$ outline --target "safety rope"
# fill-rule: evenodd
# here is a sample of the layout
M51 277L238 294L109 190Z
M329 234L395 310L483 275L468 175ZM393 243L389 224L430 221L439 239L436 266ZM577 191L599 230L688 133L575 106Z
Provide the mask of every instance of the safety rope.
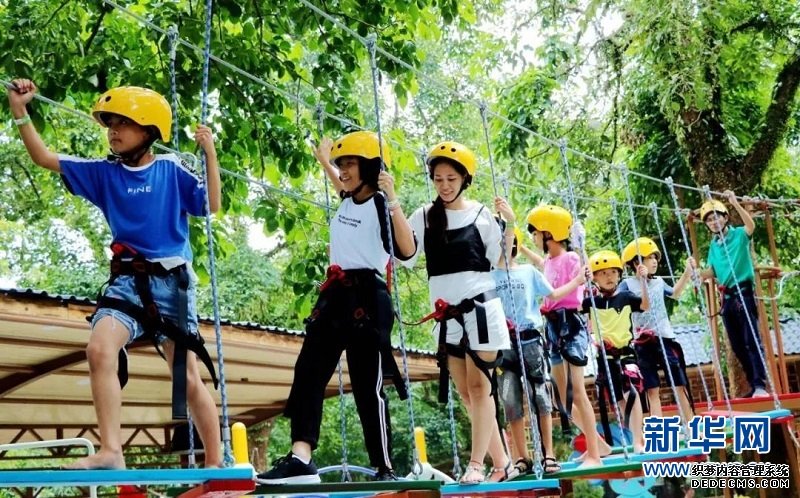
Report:
M521 339L516 340L518 359L521 367L523 392L525 397L532 439L534 455L533 472L539 480L543 473L542 462L544 457L541 450L542 446L536 418L534 418L531 404L533 399L530 392ZM481 103L479 108L485 142L487 149L487 157L492 179L492 183L495 197L499 197L488 125L485 103ZM508 292L511 299L512 316L516 326L518 315L516 302L512 288L512 284L510 268L510 262L508 258L507 242L505 233L501 233L501 247L505 270ZM506 442L501 431L500 436ZM505 198L508 199L508 191Z
M681 429L684 434L688 438L686 425L689 421L681 403L672 373L672 369L668 357L663 335L664 330L658 330L661 317L656 314L661 311L653 308L653 296L649 295L650 307L649 311L655 318L653 325L655 329L655 334L658 339L664 363L664 367L682 422ZM644 263L642 259L641 249L639 245L639 234L634 212L631 205L633 198L628 173L629 171L626 166L623 170L623 177L628 208L636 253L640 266ZM662 236L660 225L657 221L657 229L661 242L661 246L663 254L667 255L667 249ZM642 288L642 295L649 292L649 278L645 278L645 281L640 284ZM655 203L651 205L656 217L658 215ZM669 274L673 275L671 265L668 261ZM663 302L664 298L663 293L659 298L659 302ZM633 275L633 278L639 279L638 272ZM689 389L687 384L684 389ZM664 316L664 318L668 320L668 317Z
M337 362L338 392L339 396L340 424L341 439L342 443L341 452L341 476L342 482L351 482L352 478L350 473L348 459L347 435L346 416L346 409L342 361L340 356ZM331 220L331 206L329 190L329 183L327 174L323 171L323 185L326 207L325 211L326 221L329 227ZM315 110L315 114L317 125L317 136L321 143L324 133L324 117L322 104L318 103Z
M399 297L399 287L396 269L392 228L392 218L387 201L385 205L385 217L387 224L387 231L390 260L390 273L392 284L394 311L398 319L398 327L403 367L403 371L405 386L408 393L407 404L412 442L413 452L412 472L416 477L422 474L422 466L414 432L416 426L413 405L413 397L411 389L404 327ZM385 170L383 143L379 102L378 73L376 56L377 38L375 34L371 34L369 38L364 42L369 53L375 116L376 120L376 132L378 137L379 151L381 162L381 169Z
M168 31L169 51L170 88L171 102L172 126L172 143L175 149L179 149L179 128L178 95L176 79L176 65L177 43L176 43L178 32L176 26L171 26ZM188 460L188 468L196 468L196 453L194 433L194 421L190 410L187 415L189 449Z
M747 306L741 285L736 277L734 263L728 246L727 237L723 228L717 235L720 241L735 284L736 290L744 311L748 327L757 350L764 370L771 396L772 396L775 409L781 409L781 403L776 391L769 366L762 348L758 330L756 330L755 323ZM703 190L705 198L709 201L713 200L710 190L707 185L703 185ZM771 340L771 335L768 334L767 340ZM752 292L755 296L755 287ZM750 257L748 245L748 257ZM750 387L755 389L755 385Z
M655 203L651 203L653 217L663 253L664 260L667 266L670 277L673 279L673 286L676 278L664 237L659 215ZM699 377L700 377L705 399L709 400L711 396L708 389L702 367L698 361L697 368ZM680 404L677 396L675 383L670 369L668 369L669 377L670 382L676 402L680 409ZM661 347L664 354L665 365L668 365L668 362L662 338L659 333L659 338L661 342ZM685 418L685 414L681 410L681 415L686 423L689 419ZM685 388L689 390L688 377L686 380L687 384ZM680 219L677 221L680 223Z
M706 304L703 286L699 273L693 265L691 268L692 280L696 295L698 299L698 305L707 327L708 336L712 336L713 330L711 323L712 318L709 314ZM678 199L671 177L667 177L666 181L673 201L675 215L679 222L679 225L687 256L693 257L688 235L687 234ZM719 353L715 345L714 348L714 353L710 355L712 362L712 368L718 376L723 393L723 397L728 413L732 414L733 411L721 367L718 361ZM714 405L705 386L705 381L703 380L706 393L707 410L713 410Z
M225 371L224 370L224 357L220 319L219 302L213 234L211 219L210 199L208 189L205 200L206 206L205 226L208 249L209 271L211 283L214 323L218 361L219 381L222 409L222 424L223 462L225 466L232 466L234 462L232 453ZM208 94L209 66L212 20L212 0L206 0L205 7L205 47L203 61L201 103L201 124L205 125L208 117ZM206 188L208 185L207 157L201 147L200 157Z
M595 312L590 314L590 319L598 337L598 345L604 365L609 386L609 392L614 409L615 414L622 428L623 418L616 397L613 387L613 382L610 367L604 345L597 315L597 308L594 293L590 291L589 294L591 309ZM570 208L576 224L578 221L578 212L577 203L574 191L574 185L572 181L567 151L566 140L562 139L559 143L559 150L567 182ZM630 461L630 456L627 448L628 444L624 429L620 433L625 462ZM585 244L581 243L579 249L584 262L588 262L589 258L585 246ZM593 433L585 434L586 438L594 437ZM594 433L594 427L584 429Z

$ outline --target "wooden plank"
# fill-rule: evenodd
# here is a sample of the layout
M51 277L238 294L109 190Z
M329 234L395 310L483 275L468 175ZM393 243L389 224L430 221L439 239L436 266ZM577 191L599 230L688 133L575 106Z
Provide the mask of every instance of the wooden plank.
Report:
M219 469L136 469L114 470L32 470L0 471L0 488L21 487L96 486L137 485L155 485L202 484L217 480L224 480L233 481L238 480L253 481L253 468L248 466Z

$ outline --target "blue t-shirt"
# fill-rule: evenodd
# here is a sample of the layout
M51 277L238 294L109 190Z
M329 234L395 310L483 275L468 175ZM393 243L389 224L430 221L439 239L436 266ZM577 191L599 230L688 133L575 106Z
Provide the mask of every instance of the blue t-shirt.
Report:
M550 295L554 289L541 272L531 265L527 264L514 267L509 269L511 283L509 290L507 269L493 269L491 273L495 281L497 293L501 299L506 316L515 323L517 332L532 329L542 331L543 319L540 310L539 298ZM516 309L516 317L512 311Z
M88 159L59 155L59 163L63 180L70 193L86 199L100 209L108 222L114 242L125 243L150 260L179 257L188 262L193 259L189 239L188 215L201 216L205 214L205 201L206 191L204 183L175 154L157 155L152 163L143 167L133 168L105 159Z

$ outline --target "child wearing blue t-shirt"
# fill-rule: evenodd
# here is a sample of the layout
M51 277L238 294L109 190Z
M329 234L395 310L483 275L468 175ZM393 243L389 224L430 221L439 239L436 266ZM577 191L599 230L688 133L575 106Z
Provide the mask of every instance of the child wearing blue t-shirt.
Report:
M513 459L520 474L529 474L534 467L527 446L524 419L524 382L528 383L529 403L537 417L543 455L542 467L546 474L557 472L562 469L555 456L552 436L553 432L551 392L548 388L549 376L549 363L545 351L543 332L544 320L539 309L541 296L557 300L573 291L586 282L585 273L581 272L565 285L555 289L541 272L531 264L516 264L516 257L522 244L522 234L518 228L514 228L513 240L507 240L509 250L507 252L508 268L502 256L492 273L509 325L511 348L503 351L498 382L499 394L504 406L506 420L510 427ZM504 200L497 204L507 223L513 224L516 216ZM524 372L519 357L520 348L523 356Z
M109 224L113 238L112 276L104 293L99 298L86 351L89 367L92 393L102 445L100 451L69 465L69 469L119 469L125 467L120 426L121 390L127 380L126 345L145 336L161 346L174 375L173 418L184 417L187 400L205 450L205 466L214 467L220 464L220 433L217 407L209 391L203 384L195 355L187 354L187 350L194 352L213 371L213 366L199 336L196 315L195 276L191 269L192 254L188 234L188 217L206 215L205 200L207 191L211 213L219 210L221 193L217 159L212 133L208 127L199 126L194 138L207 156L208 186L174 155L153 155L151 148L155 140L170 141L171 108L162 96L152 90L136 87L114 88L101 95L91 111L95 119L106 129L111 153L106 159L84 159L56 154L47 148L33 125L25 107L36 94L36 87L31 80L17 79L8 91L10 107L23 142L34 163L60 175L71 194L83 197L100 209Z

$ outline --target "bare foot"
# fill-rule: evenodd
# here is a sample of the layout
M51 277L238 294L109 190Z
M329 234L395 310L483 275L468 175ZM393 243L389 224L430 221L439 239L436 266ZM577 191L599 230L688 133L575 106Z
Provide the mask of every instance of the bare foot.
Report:
M102 450L96 454L90 455L70 464L62 466L63 469L70 470L112 469L126 469L125 462L122 452L115 452Z
M644 444L634 444L634 449L633 447L634 453L635 454L643 454L644 452Z
M612 453L612 449L604 440L600 440L603 442L599 444L599 457L602 458L608 456ZM582 462L586 460L588 452L584 452L579 456L572 460L578 462Z
M598 459L595 459L586 457L581 465L578 466L579 469L581 469L593 467L602 466L603 464L602 460Z

